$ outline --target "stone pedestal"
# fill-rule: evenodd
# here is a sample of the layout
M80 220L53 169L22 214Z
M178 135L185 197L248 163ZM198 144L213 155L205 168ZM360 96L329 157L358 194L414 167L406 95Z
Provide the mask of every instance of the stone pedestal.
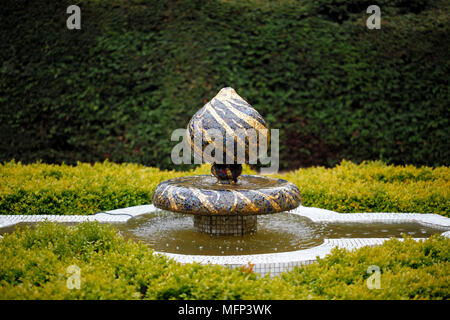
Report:
M256 232L257 228L257 215L195 215L194 218L194 228L196 231L213 235L243 235Z

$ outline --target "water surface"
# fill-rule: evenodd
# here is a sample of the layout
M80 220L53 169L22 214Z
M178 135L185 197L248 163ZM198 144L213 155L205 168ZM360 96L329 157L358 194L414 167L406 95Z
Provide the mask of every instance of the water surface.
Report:
M258 228L255 233L241 236L219 236L200 233L194 230L192 216L160 210L156 212L131 219L126 223L116 225L122 235L126 238L142 241L157 251L166 252L199 255L236 255L284 252L310 248L322 244L324 238L381 238L400 237L404 234L417 238L425 238L437 233L442 233L443 229L424 226L417 223L330 223L315 223L305 217L285 212L274 214L258 216Z
M446 231L441 228L435 228L417 223L315 223L305 217L287 212L258 216L258 228L255 233L241 236L216 236L200 233L194 230L193 221L193 216L161 210L130 219L125 223L115 223L111 226L117 228L124 238L142 242L157 251L175 253L197 255L237 255L286 252L310 248L322 244L325 238L381 238L400 237L404 234L417 238L426 238L434 234ZM35 226L35 223L21 223L14 226L0 229L0 234L14 231L18 226L27 225Z

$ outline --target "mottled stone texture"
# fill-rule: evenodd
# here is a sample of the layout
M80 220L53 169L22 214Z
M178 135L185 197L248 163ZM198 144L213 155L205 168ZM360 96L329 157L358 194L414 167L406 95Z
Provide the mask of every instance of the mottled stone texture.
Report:
M254 148L262 147L260 142L263 138L267 143L263 145L267 151L269 136L268 126L262 116L248 103L236 93L234 89L228 87L220 90L218 94L201 108L192 118L189 123L187 129L187 137L193 153L195 157L200 158L207 163L238 164L249 163L249 151L251 147ZM217 162L217 154L212 155L205 151L210 144L216 150L223 150L222 162ZM249 139L247 135L242 136L242 132L253 128L259 135L257 140ZM219 132L223 143L220 145L211 135L215 132ZM238 159L238 147L245 151L245 159ZM226 152L227 146L234 146L229 150L228 159ZM201 139L201 145L196 145L194 141Z
M251 175L244 175L239 178L237 184L226 184L228 185L217 184L217 180L213 177L204 175L184 177L167 180L159 184L155 190L152 202L158 208L170 211L199 215L252 215L267 214L288 211L299 206L301 202L301 197L299 189L293 184L285 180Z
M194 226L195 230L200 232L207 233L213 235L243 235L256 232L257 228L257 216L244 216L240 215L226 216L219 215L221 216L194 216Z
M239 176L241 175L242 171L242 165L240 164L213 164L211 168L211 173L213 176L217 178L219 183L224 184L236 183Z

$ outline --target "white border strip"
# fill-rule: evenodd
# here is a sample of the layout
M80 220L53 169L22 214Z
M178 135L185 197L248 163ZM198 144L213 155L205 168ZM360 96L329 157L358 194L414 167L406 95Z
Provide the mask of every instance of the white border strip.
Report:
M157 209L152 205L143 205L118 209L103 212L92 215L16 215L0 215L0 228L11 226L21 222L41 222L45 221L58 222L64 222L68 223L75 222L75 223L80 222L96 221L101 222L125 222L134 217L155 211Z
M407 213L339 213L324 209L300 206L299 207L289 212L306 217L313 221L322 223L326 222L331 223L405 223L412 222L435 227L441 227L444 229L450 228L450 218L445 217L437 214Z

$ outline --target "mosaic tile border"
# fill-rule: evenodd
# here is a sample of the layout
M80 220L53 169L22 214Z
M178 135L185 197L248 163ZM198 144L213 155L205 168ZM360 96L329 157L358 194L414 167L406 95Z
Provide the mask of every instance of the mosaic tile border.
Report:
M202 215L194 215L193 219L194 223L194 230L205 233L215 235L242 235L258 231L257 230L257 215L212 215L208 216Z
M38 222L49 221L56 222L77 223L90 221L107 222L119 222L117 223L125 222L132 218L143 214L150 213L157 210L153 205L140 205L142 206L137 206L118 209L102 212L92 215L88 215L84 216L80 215L0 215L0 228L11 226L21 222Z
M253 264L253 271L265 275L269 273L272 277L297 266L311 264L319 257L324 258L334 247L345 248L351 250L360 248L364 246L373 246L381 244L389 238L359 238L345 239L325 239L321 245L307 249L289 252L247 255L223 256L213 256L189 255L155 252L157 254L162 254L181 263L219 264L233 268ZM314 222L377 223L393 223L414 222L435 227L439 227L445 230L450 229L450 219L436 214L400 213L338 213L333 211L317 208L301 206L289 212L309 218ZM72 222L96 221L103 222L125 222L136 216L152 212L158 210L152 205L137 206L107 211L88 216L64 215L0 215L0 228L10 226L22 222L37 222L41 221ZM442 233L445 237L450 237L450 230ZM425 238L414 238L418 241Z

